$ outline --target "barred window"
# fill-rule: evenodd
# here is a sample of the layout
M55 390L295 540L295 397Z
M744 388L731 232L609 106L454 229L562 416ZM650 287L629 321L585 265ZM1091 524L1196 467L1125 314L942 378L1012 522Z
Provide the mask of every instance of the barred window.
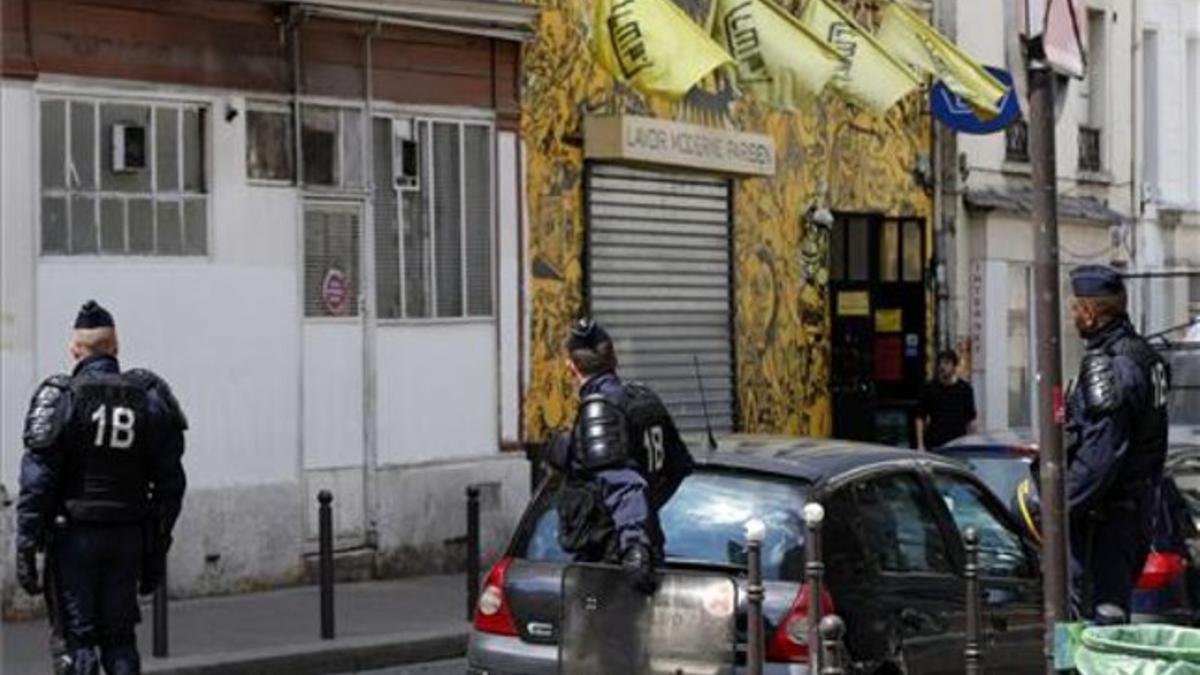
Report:
M374 120L375 166L376 279L379 317L386 319L490 317L493 313L493 280L492 131L489 125L453 121L380 118Z
M46 255L149 255L180 256L207 255L208 249L206 150L207 107L191 104L114 101L65 97L40 100L41 187L41 252Z

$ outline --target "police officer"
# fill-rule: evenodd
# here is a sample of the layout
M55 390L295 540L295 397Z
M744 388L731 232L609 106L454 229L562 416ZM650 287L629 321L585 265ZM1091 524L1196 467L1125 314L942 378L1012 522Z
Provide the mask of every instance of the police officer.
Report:
M1111 604L1121 608L1129 617L1131 593L1144 564L1152 538L1157 490L1162 478L1167 446L1167 395L1169 380L1167 366L1153 348L1135 331L1126 314L1126 292L1119 273L1100 264L1078 267L1071 275L1074 298L1072 304L1074 323L1087 345L1076 382L1067 404L1067 453L1066 498L1069 523L1072 608L1077 618L1092 619L1097 606Z
M567 366L577 386L581 401L572 431L555 436L548 450L547 462L566 475L559 493L560 544L579 561L619 563L629 574L636 589L652 594L656 587L654 568L664 558L664 540L657 514L692 469L693 460L664 404L646 385L622 381L616 373L617 359L611 338L601 326L587 318L574 324L565 347L568 353Z
M47 576L55 581L54 594L66 649L58 672L92 675L103 670L110 675L141 673L134 628L141 619L136 595L152 593L160 583L175 521L179 514L187 481L181 463L187 422L167 384L150 370L119 370L117 333L110 313L92 300L80 309L67 350L75 364L73 374L51 376L36 389L26 420L18 506L17 571L20 586L31 595L40 592L37 552L44 551Z

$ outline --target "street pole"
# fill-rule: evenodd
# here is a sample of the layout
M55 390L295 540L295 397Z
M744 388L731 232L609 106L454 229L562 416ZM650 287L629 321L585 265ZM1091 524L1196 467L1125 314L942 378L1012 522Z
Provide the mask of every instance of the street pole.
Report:
M1028 66L1029 98L1029 143L1033 188L1033 218L1035 230L1034 305L1037 340L1037 405L1040 466L1040 496L1042 513L1043 543L1042 559L1045 673L1054 674L1054 640L1057 625L1067 619L1066 553L1063 477L1065 468L1061 434L1063 404L1061 362L1060 287L1057 213L1054 92L1055 76L1040 54L1040 40L1030 46Z

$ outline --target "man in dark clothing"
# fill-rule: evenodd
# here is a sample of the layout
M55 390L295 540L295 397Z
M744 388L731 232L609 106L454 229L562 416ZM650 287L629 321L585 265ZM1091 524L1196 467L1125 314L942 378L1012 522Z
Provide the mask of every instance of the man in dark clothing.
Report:
M568 367L578 387L581 403L572 432L558 434L548 447L547 463L565 475L559 496L560 544L579 561L619 563L627 570L636 588L650 594L655 588L654 566L664 558L664 540L657 514L692 469L693 460L664 404L649 388L635 382L624 382L616 375L617 360L611 339L601 326L586 318L576 323L567 342Z
M1078 267L1071 275L1074 297L1072 309L1075 325L1087 346L1075 385L1066 402L1066 450L1068 461L1065 496L1068 513L1072 610L1078 619L1092 619L1097 606L1110 603L1130 615L1130 597L1150 547L1167 446L1167 396L1170 375L1161 357L1134 329L1126 314L1126 293L1119 273L1098 264Z
M82 675L94 675L102 669L110 675L136 675L141 669L134 628L141 618L136 595L152 593L161 581L165 557L187 484L182 464L186 420L167 384L147 370L120 371L117 359L117 334L110 314L93 301L80 310L68 349L75 365L72 375L53 375L37 388L26 419L17 518L17 576L21 587L32 595L42 591L37 554L42 551L54 607L53 628L65 643L65 652L55 653L57 671Z
M957 354L951 350L945 350L938 354L936 378L925 386L921 395L916 419L917 445L919 449L934 449L969 433L974 433L977 414L971 385L959 379L957 373L959 362Z

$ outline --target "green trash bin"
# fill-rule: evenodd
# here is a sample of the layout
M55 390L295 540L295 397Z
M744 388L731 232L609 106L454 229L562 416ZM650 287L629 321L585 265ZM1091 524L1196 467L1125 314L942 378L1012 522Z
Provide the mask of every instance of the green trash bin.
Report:
M1101 627L1088 627L1075 635L1074 654L1075 667L1081 675L1200 675L1200 630L1162 624L1136 624Z

